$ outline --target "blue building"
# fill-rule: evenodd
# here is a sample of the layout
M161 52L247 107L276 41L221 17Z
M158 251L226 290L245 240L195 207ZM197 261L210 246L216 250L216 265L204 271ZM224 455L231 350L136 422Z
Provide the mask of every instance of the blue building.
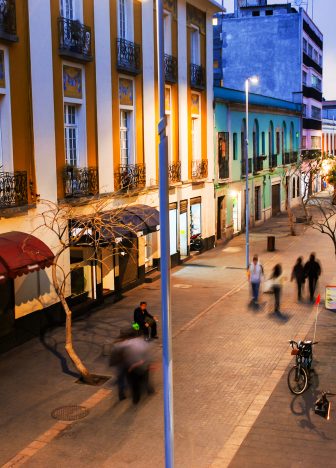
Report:
M233 14L216 14L214 29L214 75L215 85L234 89L243 90L245 81L249 77L255 75L259 76L259 84L253 89L256 93L302 104L302 140L299 147L304 151L311 151L321 150L321 133L323 38L322 34L303 8L296 9L290 3L268 5L266 0L235 0L235 10Z
M287 197L291 204L299 203L300 189L300 179L298 175L293 175L295 165L299 157L301 114L301 105L292 102L251 93L249 97L249 147L248 151L250 216L250 225L260 223L284 210ZM217 213L217 239L228 239L245 229L245 152L246 130L245 107L245 93L241 91L219 87L214 87L215 127L215 190Z

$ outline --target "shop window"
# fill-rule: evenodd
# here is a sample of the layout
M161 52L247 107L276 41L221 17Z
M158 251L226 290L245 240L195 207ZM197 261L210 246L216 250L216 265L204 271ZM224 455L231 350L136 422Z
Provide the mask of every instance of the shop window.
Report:
M170 238L170 255L176 254L177 250L177 210L176 205L172 210L170 207L169 214L169 218Z
M199 234L201 234L201 202L200 197L196 197L198 198L192 199L190 201L190 232L191 236Z

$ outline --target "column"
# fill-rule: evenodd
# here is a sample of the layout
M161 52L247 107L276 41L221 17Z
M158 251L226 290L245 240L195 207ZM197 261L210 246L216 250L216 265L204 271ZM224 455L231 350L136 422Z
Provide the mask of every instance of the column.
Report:
M188 179L188 118L188 93L187 70L188 65L187 60L187 35L186 12L186 4L185 0L178 0L177 11L178 9L178 89L179 124L179 158L181 162L181 177L182 181Z

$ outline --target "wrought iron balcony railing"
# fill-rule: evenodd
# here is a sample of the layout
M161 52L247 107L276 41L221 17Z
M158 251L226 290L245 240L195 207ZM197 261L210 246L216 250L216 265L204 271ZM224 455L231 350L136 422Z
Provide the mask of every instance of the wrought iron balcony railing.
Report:
M301 155L303 159L315 159L320 157L322 152L321 153L321 149L305 149L301 151Z
M165 76L165 81L172 84L177 82L177 58L170 55L165 54L164 58Z
M138 75L141 71L141 46L125 39L117 38L117 69L120 71L129 73L133 75Z
M84 61L92 61L91 42L91 28L81 23L77 20L73 20L62 17L58 18L59 40L59 51L60 55L69 57Z
M242 177L246 177L246 163L244 158L242 161ZM248 173L252 173L252 158L248 158Z
M263 160L264 158L260 156L257 156L253 158L253 169L254 173L256 173L262 171L263 171Z
M115 178L116 188L120 190L132 190L139 189L145 186L146 182L146 171L145 164L128 164L126 165L120 165L118 172L115 173Z
M195 180L203 179L207 178L208 174L208 162L205 158L200 160L196 160L192 161L192 179Z
M5 172L0 172L0 209L22 206L27 205L28 201L28 193L27 176L27 172L23 171L13 172L15 173Z
M219 162L218 169L218 173L219 179L225 179L229 178L229 163L228 159L223 159Z
M298 153L296 150L295 152L291 151L289 152L284 152L282 155L282 163L283 165L292 164L296 163L298 159Z
M0 38L10 42L18 42L16 23L16 4L15 0L0 0Z
M69 165L66 165L63 171L63 178L64 192L65 198L73 198L77 197L90 196L94 195L98 193L98 172L97 168L92 167L88 167L80 168Z
M171 183L176 183L181 181L181 162L173 162L175 163L171 163L168 165L169 181Z
M270 154L269 157L269 168L276 168L277 166L277 154Z
M205 88L206 81L205 80L205 71L203 67L199 65L194 64L190 64L190 86L195 89L204 90Z

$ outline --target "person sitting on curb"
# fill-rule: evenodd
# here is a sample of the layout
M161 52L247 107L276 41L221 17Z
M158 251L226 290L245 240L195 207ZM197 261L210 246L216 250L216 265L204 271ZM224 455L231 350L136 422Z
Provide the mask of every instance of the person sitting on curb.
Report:
M139 306L134 311L134 322L139 325L140 329L144 334L147 339L158 339L157 332L157 319L147 311L147 304L145 301L141 301Z

